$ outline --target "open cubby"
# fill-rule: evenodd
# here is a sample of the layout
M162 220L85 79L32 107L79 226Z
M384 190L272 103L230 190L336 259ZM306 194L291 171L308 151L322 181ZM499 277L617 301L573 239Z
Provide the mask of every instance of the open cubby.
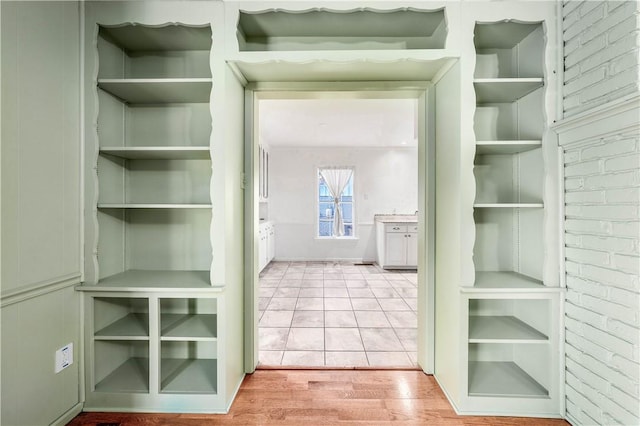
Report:
M519 23L511 21L493 23L478 23L475 28L474 35L474 43L476 51L476 64L474 76L476 79L495 78L528 78L543 77L544 34L542 23Z
M94 375L95 391L103 392L149 393L149 342L133 340L99 340L94 342Z
M549 398L548 388L551 381L549 365L550 359L550 346L545 344L535 345L524 343L469 343L468 395L472 396L489 397Z
M257 12L240 11L236 34L240 51L307 51L330 50L398 50L421 49L444 49L447 33L444 9L429 11L405 8L387 11L368 9L345 11L318 9L303 11L276 10Z
M534 280L542 281L543 254L544 250L542 225L544 216L543 208L476 208L474 212L474 218L476 226L476 238L474 248L474 263L478 282L483 276L477 272L512 272L523 275ZM503 279L515 278L519 275L509 274L498 280L504 284ZM516 285L523 282L531 282L526 279L518 279ZM484 280L486 285L491 283Z
M551 326L550 304L548 299L483 299L469 299L469 343L504 343L508 342L529 343L548 343Z
M123 298L105 297L103 298L94 298L94 304L93 308L94 316L94 328L95 332L94 337L97 339L121 339L125 338L134 339L148 340L149 334L148 312L149 310L148 299L144 298Z
M163 341L161 345L160 386L160 393L189 393L193 394L204 393L215 394L218 388L217 379L217 343L213 341Z
M182 341L195 340L210 340L212 341L217 339L217 299L196 298L174 299L168 299L164 298L160 300L161 330L161 340L165 341L174 340Z

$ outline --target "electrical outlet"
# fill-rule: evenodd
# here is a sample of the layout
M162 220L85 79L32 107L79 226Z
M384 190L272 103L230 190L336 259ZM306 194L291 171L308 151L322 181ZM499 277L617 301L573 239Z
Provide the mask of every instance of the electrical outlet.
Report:
M55 354L55 373L58 373L69 366L73 363L73 343L70 343L57 350Z

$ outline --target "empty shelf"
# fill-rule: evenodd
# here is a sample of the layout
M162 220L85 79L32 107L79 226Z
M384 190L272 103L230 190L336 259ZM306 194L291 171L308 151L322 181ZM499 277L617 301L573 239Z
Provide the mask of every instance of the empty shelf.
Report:
M541 203L475 203L473 208L543 208L545 204Z
M212 42L212 33L211 26L201 27L172 24L160 27L153 27L135 24L112 27L100 26L100 35L115 42L117 45L128 51L168 51L191 50L210 50Z
M490 155L511 154L515 154L528 151L542 147L542 142L539 140L512 140L508 141L476 141L476 155Z
M468 375L469 386L468 391L470 396L501 397L515 397L548 398L548 391L530 376L516 364L512 362L470 361Z
M96 339L105 340L114 339L123 340L123 338L137 338L141 340L149 340L148 313L130 313L124 317L101 329L95 332Z
M548 342L548 337L517 318L513 316L469 316L469 343L544 343Z
M149 393L149 360L146 358L130 358L97 384L94 389L99 392L120 392Z
M491 271L487 272L477 271L475 275L475 281L474 288L490 289L492 288L499 289L537 289L546 288L541 281L512 271Z
M168 78L164 79L98 79L98 87L128 103L137 104L185 103L202 103L209 102L212 85L212 78Z
M101 280L94 286L89 285L80 287L84 290L100 290L102 291L111 289L119 291L126 287L152 289L152 288L165 289L178 288L182 290L191 289L195 289L199 290L212 288L210 282L209 271L178 271L156 270L131 270L107 277Z
M476 49L509 49L514 47L519 44L522 40L535 30L540 27L540 23L526 24L515 22L501 22L486 24L477 24L474 33L474 42Z
M166 393L190 393L195 394L202 393L213 394L217 393L217 360L213 359L185 359L163 358L161 361L161 392Z
M212 208L212 204L179 203L173 203L169 204L159 203L100 203L96 206L101 209L208 209Z
M191 341L196 340L212 340L217 338L217 314L161 314L161 340L174 340L183 341L187 340Z
M543 86L543 78L489 78L485 79L475 79L474 84L476 95L476 102L479 104L492 103L507 103L514 102L539 88Z
M149 146L147 147L104 147L100 148L100 153L119 157L127 159L157 159L161 160L180 159L210 159L210 153L209 147L199 146Z

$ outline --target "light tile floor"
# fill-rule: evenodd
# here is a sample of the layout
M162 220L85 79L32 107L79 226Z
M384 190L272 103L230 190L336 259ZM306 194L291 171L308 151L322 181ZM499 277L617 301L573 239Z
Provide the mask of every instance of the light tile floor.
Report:
M343 262L271 262L260 275L259 322L259 364L265 366L285 366L382 367L417 367L417 275L415 271L386 271L374 265L355 265Z

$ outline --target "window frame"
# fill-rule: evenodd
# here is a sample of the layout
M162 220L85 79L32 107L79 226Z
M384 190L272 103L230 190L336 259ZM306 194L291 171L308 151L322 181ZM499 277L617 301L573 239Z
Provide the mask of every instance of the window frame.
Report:
M316 225L314 233L315 239L324 240L349 240L358 239L357 235L356 216L356 197L357 189L355 176L356 172L356 166L329 165L331 166L317 166L315 172L315 205L314 212ZM327 169L349 169L353 172L351 178L352 182L353 192L351 204L352 212L352 218L351 222L352 230L352 235L346 236L338 236L334 235L328 236L321 236L320 233L320 186L319 182L320 176L320 170Z

